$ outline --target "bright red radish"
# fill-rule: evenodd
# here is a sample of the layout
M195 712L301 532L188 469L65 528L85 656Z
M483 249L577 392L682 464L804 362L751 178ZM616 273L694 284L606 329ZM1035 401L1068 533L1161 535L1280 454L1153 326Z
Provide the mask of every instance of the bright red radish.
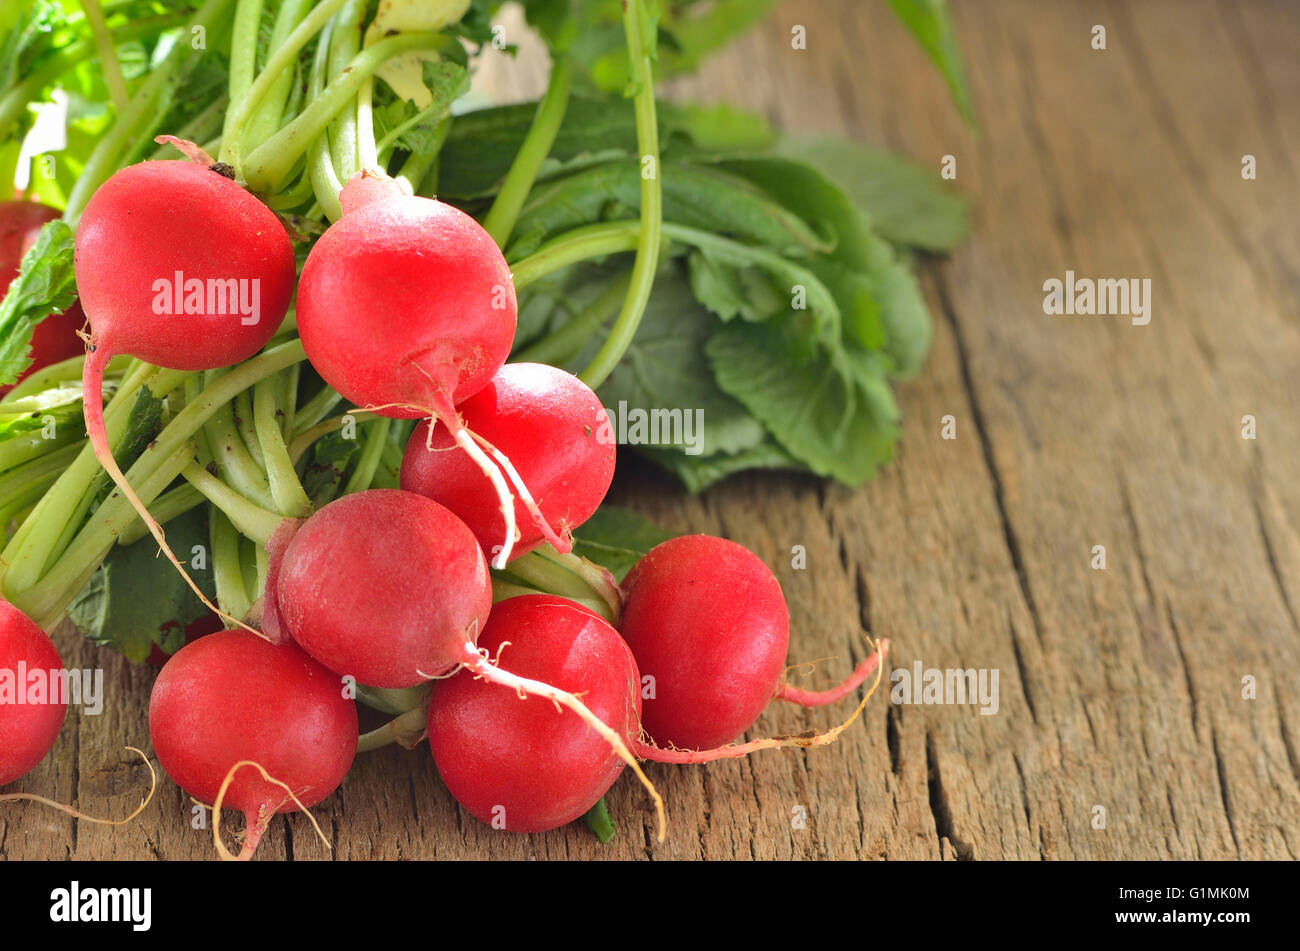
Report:
M581 816L608 790L625 766L609 745L574 714L560 711L540 696L521 700L513 692L463 672L435 686L429 708L429 742L441 777L456 800L478 819L513 832L536 832L556 828ZM583 696L585 704L601 721L630 739L639 733L640 688L635 662L618 633L597 615L563 598L530 594L496 604L479 643L510 673L550 683Z
M450 511L425 497L398 490L377 489L343 496L320 509L303 523L283 550L274 582L278 621L307 652L334 671L370 686L395 688L415 686L456 666L462 660L464 645L483 630L491 605L491 585L484 556L469 529Z
M53 677L65 669L56 647L42 629L7 601L0 599L0 787L26 774L46 756L54 744L66 714L66 700L61 696L51 697L48 688ZM32 693L33 674L46 685L39 695Z
M538 696L573 711L634 769L658 802L658 795L635 762L625 738L600 720L573 694L551 684L509 673L490 661L477 645L490 603L490 583L481 551L469 530L450 512L425 497L400 490L376 489L343 496L307 519L285 548L275 571L274 597L277 609L272 628L284 628L315 658L363 684L390 685L403 686L438 677L462 665L484 680L510 688L510 696Z
M192 160L142 162L116 172L95 192L83 212L77 231L74 261L79 294L91 326L83 377L87 434L98 460L123 492L173 563L190 580L167 546L160 526L150 517L114 461L104 428L102 400L103 371L114 354L127 354L159 366L185 371L222 368L251 357L271 339L283 318L293 293L295 262L290 238L272 211L229 178Z
M344 214L315 243L304 266L298 291L297 326L309 360L325 381L357 405L397 418L431 417L442 423L492 482L507 526L498 565L504 565L514 541L514 503L503 477L459 419L456 406L486 386L510 352L516 327L517 305L509 267L492 238L474 219L446 203L405 194L395 182L361 171L344 188L340 197Z
M25 201L0 202L0 288L7 288L19 272L22 257L35 241L43 225L61 214L55 209L38 203ZM29 349L32 362L12 384L0 386L0 396L37 370L84 353L84 345L77 333L86 321L79 303L75 302L62 313L49 315L34 328Z
M788 611L779 583L759 557L737 543L706 535L689 535L671 539L650 550L622 582L627 596L619 626L643 674L653 678L654 696L645 701L643 720L647 734L658 744L686 750L706 749L729 742L749 728L772 699L779 698L814 707L846 696L876 670L880 657L876 654L863 661L845 682L826 692L801 691L782 684L788 647Z
M615 470L616 447L607 434L606 414L597 396L574 375L542 363L505 364L486 386L457 407L467 428L488 441L511 460L552 532L561 536L585 522L597 509L608 490ZM411 436L402 465L401 485L445 505L466 523L487 552L503 537L505 529L493 485L466 455L451 451L455 442L445 429L434 430L430 447L427 421L420 423ZM516 501L516 517L521 532L513 553L521 556L543 541L543 531L532 521L524 501Z
M313 806L332 793L341 783L355 756L359 724L354 701L347 699L341 679L292 644L274 645L244 631L232 630L211 634L183 647L165 664L155 683L150 701L149 722L153 745L163 770L188 793L204 803L215 804L224 782L230 779L222 803L246 815L246 834L240 858L250 857L274 814ZM234 767L243 762L256 763L283 786L267 780L255 766ZM298 798L295 804L285 786Z
M428 712L428 736L437 767L452 795L475 816L497 828L527 832L555 828L583 814L611 786L621 767L606 741L594 735L587 724L534 698L521 702L512 691L474 677L478 667L435 684ZM832 742L859 716L867 701L866 696L847 721L825 732L759 739L744 744L694 751L663 749L643 740L639 721L644 684L634 656L618 633L596 614L565 599L548 595L527 595L507 599L495 605L480 643L510 675L555 683L572 693L580 693L606 731L618 730L638 758L669 763L699 763L741 757L762 749L823 746Z

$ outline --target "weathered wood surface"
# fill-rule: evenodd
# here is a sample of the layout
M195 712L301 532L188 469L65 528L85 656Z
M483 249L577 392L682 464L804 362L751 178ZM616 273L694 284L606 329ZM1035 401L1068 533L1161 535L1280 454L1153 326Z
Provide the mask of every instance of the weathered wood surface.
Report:
M1295 858L1300 851L1300 435L1295 374L1300 363L1298 190L1300 9L1292 4L1154 0L1123 5L1012 0L953 6L983 128L978 138L963 129L937 76L880 2L811 0L783 4L767 23L673 92L760 109L784 129L852 135L935 164L951 153L975 211L975 235L951 260L924 264L922 281L937 318L934 352L920 377L901 388L906 427L899 460L860 492L775 474L741 477L692 500L644 469L621 472L615 497L674 529L722 533L756 549L775 570L791 602L793 660L826 658L814 678L829 681L862 655L861 628L893 639L898 666L998 668L1002 695L995 717L957 706L894 706L881 694L835 747L697 768L651 768L670 808L670 839L652 848L647 798L626 776L608 797L621 835L603 849L581 825L534 837L496 834L459 811L439 782L427 751L371 753L318 813L335 849L328 853L302 817L277 821L258 858ZM16 786L121 817L136 804L146 773L121 747L148 744L146 708L152 673L63 637L69 663L106 667L111 701L102 717L71 717L52 758ZM130 827L108 830L25 805L0 807L0 855L11 858L211 858L211 837L189 827L189 801L166 780L148 811ZM1071 269L1081 276L1152 279L1152 322L1044 316L1042 283ZM836 714L782 709L765 714L754 735L829 725ZM1089 48L1092 25L1107 26L1108 50ZM1241 179L1244 153L1258 157L1258 181ZM792 25L807 27L808 50L790 49ZM791 568L792 545L807 547L807 569ZM1106 546L1107 569L1091 569L1093 545ZM1257 418L1258 440L1242 439L1244 415ZM957 439L942 440L940 419L955 416ZM807 809L807 829L791 828L795 806ZM1106 829L1093 829L1094 806L1106 809ZM1243 677L1255 678L1256 699L1243 699Z

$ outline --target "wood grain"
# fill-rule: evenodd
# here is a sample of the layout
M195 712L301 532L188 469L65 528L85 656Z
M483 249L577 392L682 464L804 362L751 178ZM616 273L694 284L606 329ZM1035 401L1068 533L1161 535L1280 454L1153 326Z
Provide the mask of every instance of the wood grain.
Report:
M671 809L669 841L651 845L651 814L639 785L624 777L608 797L621 834L604 848L581 825L534 836L499 835L459 811L439 782L427 750L369 753L318 814L335 848L327 851L301 816L276 822L258 859L481 858L909 858L940 859L1297 858L1300 846L1300 434L1295 368L1300 364L1300 194L1297 186L1300 8L1284 3L1171 0L1103 4L1017 0L953 5L982 128L976 137L961 125L939 77L881 3L790 1L695 77L670 84L672 95L752 107L788 131L841 134L899 150L935 167L950 153L975 212L974 236L952 259L921 263L922 282L937 321L933 352L922 374L900 388L906 428L897 462L858 492L802 477L748 474L691 499L655 472L623 464L613 497L674 530L721 533L755 549L777 573L791 605L793 662L826 658L807 682L830 681L863 655L863 629L894 641L896 665L998 669L999 713L982 717L973 706L893 705L882 692L835 747L694 768L650 768ZM51 758L16 786L119 817L134 807L148 774L121 747L146 744L150 673L63 634L59 645L69 663L106 668L109 698L102 717L71 717ZM146 814L122 830L81 824L31 805L0 806L0 855L9 858L211 858L210 835L191 828L190 802L167 780ZM1070 269L1081 276L1152 279L1152 322L1044 316L1042 283ZM772 708L750 735L828 726L836 712ZM544 71L530 58L496 77L500 88L534 88ZM1258 181L1241 179L1243 154L1257 156ZM1090 48L1093 24L1107 27L1107 50ZM790 49L793 25L807 27L807 50ZM941 417L955 416L957 439L941 439ZM1106 546L1106 570L1091 568L1093 545ZM1244 415L1257 419L1258 439L1242 439ZM791 567L794 545L808 550L806 570ZM807 810L807 829L791 826L796 806Z

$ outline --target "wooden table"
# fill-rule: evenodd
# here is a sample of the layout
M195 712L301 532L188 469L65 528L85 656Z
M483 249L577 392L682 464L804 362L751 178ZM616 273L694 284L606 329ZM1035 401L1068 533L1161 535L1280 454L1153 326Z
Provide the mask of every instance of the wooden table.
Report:
M955 155L960 188L973 198L975 235L951 260L924 262L921 279L937 320L933 352L923 373L900 390L906 425L898 461L859 492L803 478L753 474L689 499L656 474L625 466L613 497L676 530L721 533L752 547L775 569L791 605L793 661L829 657L805 683L826 683L863 655L862 629L893 639L898 667L998 669L999 712L983 717L974 706L890 704L883 688L858 724L830 749L768 752L745 762L649 770L670 804L670 838L654 847L645 793L625 776L608 797L621 834L604 848L580 825L533 837L498 834L460 812L441 785L426 749L369 754L317 813L335 848L327 851L301 816L275 822L258 858L1295 858L1300 851L1300 442L1296 376L1300 352L1297 158L1300 153L1300 8L1293 4L1152 0L1127 5L1001 0L953 5L983 132L973 137L960 123L940 79L881 3L856 0L792 2L673 93L757 108L787 130L847 135L903 151L930 165ZM153 673L63 637L69 663L107 668L109 704L102 717L71 717L52 757L17 786L124 816L148 777L122 745L147 745L146 704ZM123 830L80 824L35 806L0 806L0 854L12 858L211 858L210 834L191 829L188 798L166 781L145 815ZM1086 277L1151 278L1152 320L1045 316L1042 282L1071 270ZM829 726L838 711L777 708L764 715L753 735ZM1107 50L1090 48L1092 25L1107 26ZM1242 180L1242 155L1256 156L1258 180ZM790 49L793 25L807 27L807 50ZM807 547L807 568L792 568L794 545ZM954 417L956 439L942 439L943 416ZM1246 415L1254 417L1257 439L1242 438ZM1105 546L1105 570L1094 568L1096 545Z

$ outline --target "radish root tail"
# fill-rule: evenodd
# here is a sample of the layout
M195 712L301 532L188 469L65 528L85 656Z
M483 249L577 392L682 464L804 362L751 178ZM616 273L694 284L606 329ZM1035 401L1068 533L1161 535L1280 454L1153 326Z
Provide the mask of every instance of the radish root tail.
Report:
M658 822L657 840L662 843L666 836L666 817L663 799L644 771L623 737L601 720L573 694L549 684L515 675L490 663L472 642L465 642L463 665L483 679L528 694L547 699L572 711L603 738L634 773L650 795L654 803Z
M251 760L242 760L235 763L226 774L211 807L213 815L213 837L216 850L223 861L246 861L250 859L272 818L284 802L292 801L308 818L316 832L327 848L333 848L315 818L289 786L282 781L271 776L261 764ZM242 848L238 855L231 853L222 840L220 833L222 803L237 772L244 767L252 767L260 772L264 780L283 789L286 794L285 798L268 812L264 803L259 809L259 814L255 817L246 813L246 828Z
M874 652L858 665L849 677L834 687L820 691L811 691L795 687L787 683L782 683L773 698L807 707L823 706L839 701L854 691L874 673L880 664L881 657L879 652Z
M81 821L110 826L121 826L130 823L146 809L155 794L157 785L157 774L147 755L138 748L127 746L126 749L139 755L150 772L151 780L150 789L140 804L130 815L120 820L113 820L86 815L68 805L56 802L38 795L27 793L16 793L0 795L0 802L26 801L35 802L56 809Z
M858 719L880 682L889 646L888 639L881 639L874 651L876 676L871 686L849 718L842 723L823 733L811 731L800 734L759 739L744 743L729 745L710 750L689 751L661 748L638 738L634 742L635 753L643 759L655 762L682 764L704 763L722 759L740 758L760 750L787 747L811 748L827 745L833 742Z

